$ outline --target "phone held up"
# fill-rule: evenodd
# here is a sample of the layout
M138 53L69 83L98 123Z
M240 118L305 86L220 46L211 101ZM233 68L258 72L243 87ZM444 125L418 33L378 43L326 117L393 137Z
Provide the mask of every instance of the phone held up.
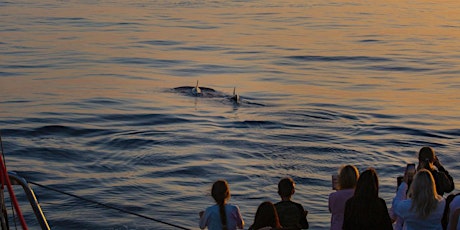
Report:
M416 169L415 164L407 164L404 175L407 175L409 184L412 180L416 172ZM402 182L403 182L404 178L404 176L401 176L397 177L397 186L399 187Z
M332 175L331 179L332 185L332 189L334 190L338 190L338 176L339 175L335 174L333 175Z

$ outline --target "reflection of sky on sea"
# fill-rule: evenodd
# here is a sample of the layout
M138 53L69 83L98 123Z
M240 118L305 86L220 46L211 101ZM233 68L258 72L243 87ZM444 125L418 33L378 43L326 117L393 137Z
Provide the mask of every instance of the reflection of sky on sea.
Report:
M208 8L194 7L179 4L180 11L166 3L140 6L136 4L121 5L104 3L96 4L63 3L50 8L24 8L21 4L9 7L5 25L21 16L25 16L20 29L13 29L11 25L1 33L8 45L7 55L15 55L14 59L4 57L5 75L12 80L2 82L8 96L22 95L35 92L39 94L57 95L71 98L101 94L115 94L142 86L146 88L172 87L200 79L206 85L223 87L229 91L236 85L243 94L272 92L281 94L288 91L298 98L287 97L283 105L302 98L313 98L319 103L341 100L347 103L372 104L377 102L393 112L418 114L420 109L438 113L458 113L458 108L451 106L456 94L458 79L455 75L455 38L460 34L449 25L457 16L449 10L449 4L432 5L432 11L443 15L444 19L440 19L434 14L410 8L399 2L392 2L374 6L370 3L353 4L349 3L326 4L304 3L294 7L287 3L272 7L249 3L252 7L244 8L234 5ZM21 84L17 85L16 74L30 76L20 78Z
M58 184L94 198L115 199L110 190L131 205L155 211L158 216L170 218L170 209L177 209L177 215L190 216L212 201L204 195L212 180L221 177L229 179L234 193L232 200L240 205L247 223L251 223L256 206L264 199L276 199L276 183L280 176L291 175L298 181L299 192L295 196L310 210L310 219L315 229L327 229L329 215L325 207L330 177L342 163L355 163L363 169L369 166L377 167L382 183L381 195L388 201L393 195L395 178L405 163L412 161L420 145L429 144L435 146L450 172L458 178L457 160L459 120L459 31L455 28L460 16L454 11L459 4L453 0L436 3L421 0L414 2L388 1L383 2L309 1L285 1L164 1L34 2L20 1L0 3L1 26L0 31L0 123L5 130L2 136L11 155L7 156L12 168L25 171L23 164L33 165L45 184ZM197 98L172 90L176 87L194 85L198 79L201 86L217 90L218 96ZM235 86L245 103L236 106L227 100ZM134 226L130 219L112 220L109 212L104 218L116 224ZM49 210L51 220L65 219L66 211L61 214ZM195 217L181 220L184 225L194 226ZM89 218L92 224L110 225ZM90 217L99 210L83 211ZM86 183L101 186L82 187ZM59 204L51 207L59 211ZM51 197L49 203L57 202Z

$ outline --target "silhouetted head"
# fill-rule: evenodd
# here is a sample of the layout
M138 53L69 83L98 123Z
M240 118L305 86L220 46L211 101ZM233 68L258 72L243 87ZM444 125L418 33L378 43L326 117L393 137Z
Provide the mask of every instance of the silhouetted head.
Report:
M258 208L256 212L253 225L249 228L256 230L264 227L281 228L277 211L273 203L269 201L264 201L266 202L261 203Z
M357 168L355 166L351 165L344 165L340 170L338 178L338 182L339 188L337 189L348 189L355 188L359 177L359 173Z
M359 176L355 190L354 196L364 197L369 199L378 198L378 192L379 188L378 177L376 172L374 168L370 168L366 170Z
M435 152L433 148L425 146L426 147L422 147L419 152L419 161L425 161L434 162L435 158Z
M419 163L418 169L422 169L424 168L430 170L434 169L433 168L433 165L432 165L435 160L436 157L434 149L430 147L426 146L424 147L422 147L419 151L418 157Z
M223 180L218 180L213 184L211 194L217 204L221 205L226 203L226 202L230 197L230 190L227 181Z
M281 197L290 198L295 192L295 183L292 178L287 177L282 179L281 179L278 184L278 193Z

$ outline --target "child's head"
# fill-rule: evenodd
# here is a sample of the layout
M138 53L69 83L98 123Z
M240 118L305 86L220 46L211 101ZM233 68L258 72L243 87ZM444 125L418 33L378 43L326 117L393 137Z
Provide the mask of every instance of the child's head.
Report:
M230 192L229 187L227 181L223 180L218 180L213 184L211 193L213 197L217 204L222 205L220 204L225 204L225 203L230 197Z
M295 192L295 183L292 178L287 177L282 179L281 179L278 184L278 194L281 196L279 197L290 198Z

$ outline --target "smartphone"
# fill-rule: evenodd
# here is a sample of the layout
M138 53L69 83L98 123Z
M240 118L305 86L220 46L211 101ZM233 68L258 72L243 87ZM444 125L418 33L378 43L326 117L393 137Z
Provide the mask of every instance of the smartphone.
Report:
M407 164L405 172L405 174L409 175L407 176L412 176L412 177L414 176L416 171L415 164Z
M408 175L408 179L409 179L408 183L410 184L416 172L416 169L415 164L407 164L406 167L405 171L405 175ZM398 188L403 181L404 179L404 176L401 176L397 177L397 186Z
M331 179L332 185L332 189L334 190L338 190L338 176L339 175L335 174L333 175L332 175Z

